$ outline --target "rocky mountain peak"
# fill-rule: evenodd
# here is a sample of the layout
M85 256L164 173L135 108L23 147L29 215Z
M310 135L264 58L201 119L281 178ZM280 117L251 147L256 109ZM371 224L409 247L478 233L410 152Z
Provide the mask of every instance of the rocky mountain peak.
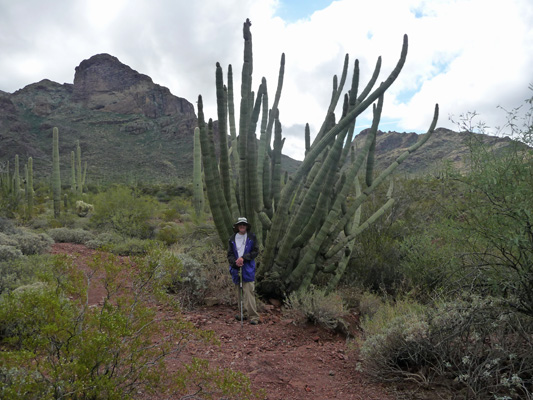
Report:
M125 114L143 114L148 117L153 118L168 116L182 115L188 117L194 116L194 108L188 101L172 95L168 88L155 84L149 76L141 74L121 62L115 57L108 54L99 54L81 62L75 69L73 92L73 100L90 109Z

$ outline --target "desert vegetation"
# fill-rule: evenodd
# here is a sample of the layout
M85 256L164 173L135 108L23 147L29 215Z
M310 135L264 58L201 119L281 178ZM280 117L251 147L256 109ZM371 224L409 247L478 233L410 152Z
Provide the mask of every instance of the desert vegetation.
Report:
M266 84L263 80L252 105L250 86L241 102L240 135L235 128L230 68L225 89L220 64L214 73L221 106L218 114L221 149L219 158L214 156L213 125L199 108L199 128L195 136L195 167L190 179L171 184L158 182L89 184L90 168L81 169L81 148L70 150L71 176L59 176L57 162L52 163L51 180L33 180L33 159L21 160L18 156L0 172L0 397L7 399L128 399L144 393L212 399L264 399L266 394L254 391L247 376L232 370L211 367L206 360L194 359L173 374L164 373L166 357L181 352L190 341L217 341L212 332L200 330L181 317L181 312L207 303L234 304L234 288L228 275L223 244L236 215L248 214L262 239L259 280L261 300L281 299L284 314L296 323L311 324L346 334L351 347L362 357L350 366L376 380L399 388L416 387L446 398L487 399L532 399L533 395L533 162L530 147L533 143L533 95L520 110L508 111L509 124L501 129L514 140L506 147L494 149L474 136L487 128L468 112L459 118L458 126L471 150L468 165L460 171L445 164L438 170L407 176L393 173L396 165L424 143L420 141L388 169L374 170L372 160L383 94L402 66L407 46L405 41L397 70L372 92L377 75L359 95L355 75L339 122L333 115L344 85L346 66L338 83L335 79L333 99L323 127L297 172L285 179L278 162L283 140L277 106L283 79L283 57L273 106L268 111ZM374 103L374 126L363 149L351 150L354 117ZM75 266L70 257L49 254L53 243L78 243L96 251L85 267ZM245 51L244 85L252 85L246 64L251 56L251 34L244 24ZM87 295L100 282L104 300L92 305ZM50 147L55 155L59 138L55 129ZM348 315L357 315L358 325L348 327ZM162 317L162 308L176 313L172 320ZM336 182L332 191L324 191L323 182ZM256 143L255 124L260 124L260 140ZM434 130L434 120L425 138Z

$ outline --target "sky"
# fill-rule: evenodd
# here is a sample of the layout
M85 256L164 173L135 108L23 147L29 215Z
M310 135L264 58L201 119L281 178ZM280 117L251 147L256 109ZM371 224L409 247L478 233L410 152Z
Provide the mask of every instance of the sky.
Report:
M266 77L272 101L277 81L281 53L285 53L285 79L279 107L285 142L284 153L301 161L304 154L304 125L310 123L312 137L319 130L329 103L334 75L340 76L346 53L350 58L350 78L356 58L360 66L360 89L370 79L378 57L383 57L380 81L384 81L399 59L404 34L408 34L409 46L407 61L399 77L386 93L380 130L425 133L430 125L435 104L439 103L440 115L437 126L458 130L455 122L466 112L474 112L494 131L506 123L506 110L521 106L532 93L528 87L533 83L533 0L527 0L241 0L56 0L48 2L40 0L0 0L0 90L10 93L46 78L61 83L73 83L76 65L96 54L109 53L140 73L150 76L155 83L167 87L175 95L186 99L196 106L198 95L202 95L206 117L216 119L215 66L218 61L226 74L229 63L233 68L235 92L239 93L243 50L242 25L246 18L251 19L254 57L254 91L258 86L262 77ZM370 114L366 113L357 120L356 133L368 127Z

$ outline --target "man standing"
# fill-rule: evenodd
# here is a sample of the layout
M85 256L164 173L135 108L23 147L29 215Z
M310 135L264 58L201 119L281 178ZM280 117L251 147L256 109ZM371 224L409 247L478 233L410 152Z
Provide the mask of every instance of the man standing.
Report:
M235 234L230 237L227 254L227 258L230 265L230 271L233 281L239 289L240 279L239 273L242 273L243 298L245 319L249 318L252 325L257 325L259 322L259 314L257 313L255 297L255 268L256 270L255 259L259 252L256 236L251 231L251 227L246 218L240 217L233 226ZM241 316L237 314L236 318L240 320ZM241 296L240 289L239 296Z

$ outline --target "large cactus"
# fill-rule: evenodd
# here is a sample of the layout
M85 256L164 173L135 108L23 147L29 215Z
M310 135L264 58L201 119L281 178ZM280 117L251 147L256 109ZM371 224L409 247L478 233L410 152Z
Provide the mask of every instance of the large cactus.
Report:
M203 213L204 203L203 183L202 176L201 159L200 136L200 132L198 128L195 128L194 133L194 155L193 178L193 200L196 217L200 217Z
M340 80L334 77L331 100L323 123L312 144L308 125L305 132L306 142L306 155L298 169L286 182L282 183L281 152L284 141L282 137L278 106L284 76L285 58L282 54L277 89L273 104L269 110L267 84L263 77L256 95L252 90L252 71L253 67L251 25L248 19L243 26L244 48L238 137L234 138L233 97L231 66L228 71L228 92L223 92L222 69L217 63L216 74L217 99L227 94L227 101L218 101L218 116L225 120L219 123L220 142L224 147L227 143L226 114L229 106L231 142L230 154L239 154L235 164L233 191L236 195L227 195L226 177L230 167L225 152L221 152L222 158L217 165L212 135L212 121L206 126L201 95L198 102L199 127L209 203L220 238L224 244L231 233L231 223L238 215L247 217L261 241L263 252L257 276L259 290L265 294L281 297L288 292L305 288L320 276L322 281L329 276L328 290L332 290L342 277L357 236L390 208L393 202L391 190L385 203L365 221L360 221L360 211L365 201L392 173L403 160L428 140L436 125L438 114L438 105L428 133L387 168L375 176L373 171L375 143L385 92L394 82L404 65L407 54L407 36L405 36L399 61L393 71L378 87L374 87L380 72L381 57L377 62L373 75L364 89L359 93L359 61L355 61L351 87L346 95L342 96L350 59L346 56ZM373 105L373 123L364 146L353 156L351 162L346 162L352 142L356 118ZM335 112L340 98L344 99L341 118L336 122ZM364 189L357 183L360 175L366 176ZM350 204L345 203L348 195L356 196ZM259 141L256 135L258 121L260 125Z
M54 218L58 218L60 216L61 200L61 181L60 176L59 153L59 139L58 128L54 126L53 131L53 143L52 166L52 190L53 198Z

